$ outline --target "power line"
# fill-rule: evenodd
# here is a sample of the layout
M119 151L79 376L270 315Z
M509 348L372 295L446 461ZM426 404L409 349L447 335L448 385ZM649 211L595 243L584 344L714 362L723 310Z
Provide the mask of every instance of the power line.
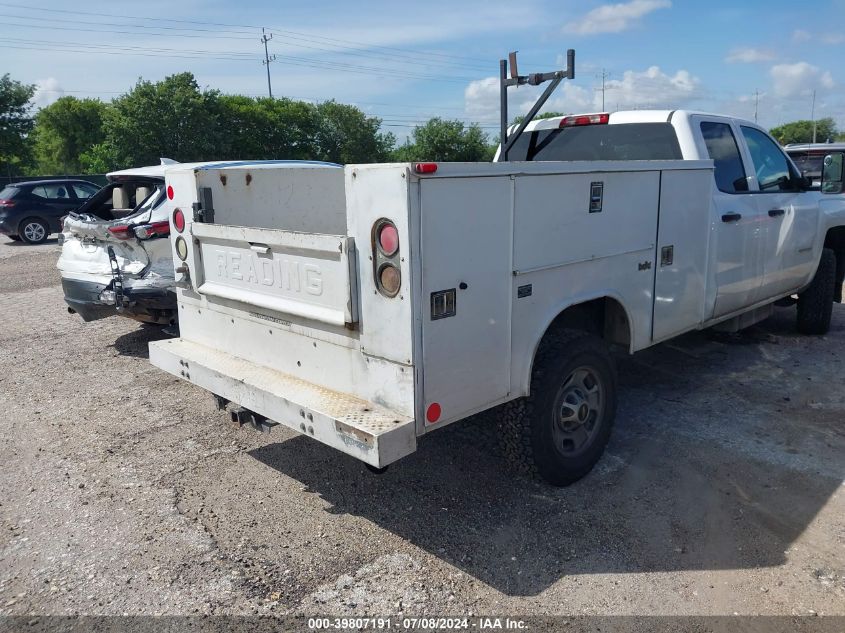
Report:
M269 96L271 99L273 98L271 82L270 65L271 62L276 60L276 55L269 56L267 43L273 38L273 34L266 34L264 28L262 28L262 35L260 39L264 46L265 58L262 62L266 67L267 75L267 80Z
M115 18L154 21L158 23L166 22L240 28L257 30L260 26L205 21L143 16L122 15L98 12L88 12L76 10L66 10L50 8L34 7L20 4L0 2L1 6L52 13L57 13L77 15L86 15L100 17L111 17ZM421 51L417 50L377 45L351 40L322 36L296 31L292 31L270 27L275 32L286 33L346 44L352 44L358 47L419 55ZM475 61L486 65L489 60L478 58L426 51L427 55L449 59Z
M607 90L606 85L606 80L611 74L602 67L601 73L596 76L601 78L601 88L594 89L601 92L602 96L602 104L601 109L604 113L605 109L605 95Z
M209 29L190 29L178 27L134 25L132 30L123 30L86 28L91 26L124 27L124 24L105 22L93 23L89 21L66 19L59 20L46 18L34 18L0 13L0 17L10 17L21 20L37 21L39 24L24 24L6 21L1 26L10 26L41 31L50 30L75 31L140 36L152 35L156 37L185 38L197 38L208 39L208 35L191 34L190 30L214 34L215 38L228 40L253 41L254 35L246 35L246 31L220 31ZM486 70L486 67L435 60L420 59L420 55L406 55L395 53L388 56L386 54L357 49L353 47L330 43L320 46L321 42L296 35L287 35L287 39L301 48L337 54L343 54L374 58L417 67L424 66ZM45 20L49 22L74 22L88 26L78 27L47 25L43 24ZM187 31L178 33L173 32L161 33L140 32L136 29L167 29L171 31ZM244 33L244 36L219 35L219 33Z
M204 50L133 47L73 42L51 42L47 45L37 44L31 41L18 38L0 38L0 41L15 42L16 44L0 44L0 47L27 50L52 50L68 52L145 56L186 58L187 59L214 59L228 61L254 61L254 54L233 51L225 52ZM353 64L287 55L278 55L278 59L284 59L291 65L334 70L365 75L374 75L389 78L411 79L465 84L473 79L469 77L448 76L436 75Z

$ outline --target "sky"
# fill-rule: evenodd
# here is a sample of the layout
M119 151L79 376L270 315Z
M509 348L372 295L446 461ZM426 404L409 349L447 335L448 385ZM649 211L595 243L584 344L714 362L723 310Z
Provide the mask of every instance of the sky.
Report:
M316 101L336 99L383 119L383 129L404 140L414 127L434 116L478 123L492 136L497 135L499 111L498 60L516 50L520 74L564 69L566 49L576 50L575 78L560 85L544 109L571 113L653 108L695 109L744 117L769 128L796 119L831 117L845 131L845 0L818 0L812 3L752 0L745 1L635 0L613 3L585 0L521 0L506 2L491 0L428 0L411 3L378 1L198 0L127 2L22 0L0 3L0 72L38 86L35 103L39 108L64 95L110 99L130 89L141 78L155 81L177 72L191 71L202 87L261 97L268 91L261 30L272 36L268 44L273 95ZM541 88L510 89L510 116L528 111Z

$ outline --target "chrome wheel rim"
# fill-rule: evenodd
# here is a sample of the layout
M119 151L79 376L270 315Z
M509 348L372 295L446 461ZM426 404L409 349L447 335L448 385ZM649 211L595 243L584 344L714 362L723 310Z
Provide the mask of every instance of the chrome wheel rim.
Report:
M601 425L604 410L605 398L604 387L596 371L589 367L579 367L570 373L559 389L554 404L553 440L557 450L568 457L576 457L586 451L593 442Z
M43 240L46 234L45 228L40 223L32 222L25 225L23 232L28 241L37 242Z

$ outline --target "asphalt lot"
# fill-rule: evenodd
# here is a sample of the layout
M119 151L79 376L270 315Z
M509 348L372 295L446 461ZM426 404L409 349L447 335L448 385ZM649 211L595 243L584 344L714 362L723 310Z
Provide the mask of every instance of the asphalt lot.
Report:
M65 310L56 267L56 242L35 249L0 239L0 406L5 412L0 443L0 614L574 614L845 614L845 306L836 305L831 334L813 339L794 333L794 310L786 310L740 336L715 338L699 332L621 361L619 417L608 452L593 474L567 489L554 489L513 477L500 463L492 426L481 420L451 426L424 439L418 452L377 477L350 458L285 429L266 436L229 426L209 395L150 366L146 344L162 334L119 317L87 324Z

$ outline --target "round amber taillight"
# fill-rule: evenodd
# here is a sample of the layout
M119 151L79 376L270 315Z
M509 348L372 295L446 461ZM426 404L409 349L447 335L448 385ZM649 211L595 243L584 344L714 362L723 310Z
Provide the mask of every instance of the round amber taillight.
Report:
M384 294L390 297L394 297L398 294L401 284L401 275L399 269L392 264L388 263L380 267L378 275L380 288Z

